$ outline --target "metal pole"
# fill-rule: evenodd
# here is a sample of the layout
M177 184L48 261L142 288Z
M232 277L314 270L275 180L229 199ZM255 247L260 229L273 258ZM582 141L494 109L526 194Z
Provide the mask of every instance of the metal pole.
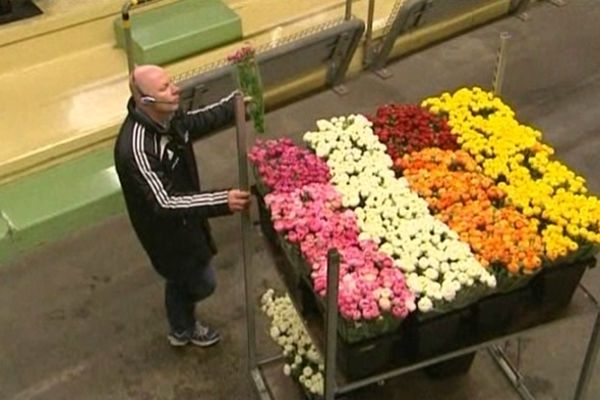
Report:
M130 15L130 11L133 5L132 1L127 1L122 8L122 25L124 36L124 44L127 57L128 71L130 75L134 69L134 64L132 50L131 22Z
M249 209L245 209L241 213L242 255L242 268L244 276L244 283L246 310L247 334L248 371L251 373L256 368L255 311L255 307L253 295L254 291L252 275L252 267L251 234L252 226ZM245 118L245 108L244 97L242 93L238 91L235 95L234 100L237 140L239 179L239 186L241 190L249 191L248 165L247 158L247 126Z
M535 398L524 384L523 377L519 371L514 366L508 358L500 346L494 345L488 349L491 355L499 367L517 391L522 399L527 400L535 400Z
M579 378L574 400L583 400L587 398L588 389L591 378L593 375L592 373L597 360L598 351L600 347L600 310L597 310L593 329L587 349L582 369Z
M128 67L128 71L131 75L135 66L133 58L132 49L131 22L130 11L135 7L149 2L153 0L127 0L122 7L121 13L122 19L122 25L124 33L124 39L125 49L127 56Z
M368 10L367 23L365 37L365 52L363 64L368 66L372 61L372 37L374 14L375 0L369 0L368 5Z
M500 35L500 44L494 78L493 85L493 90L495 94L499 96L501 94L505 71L506 63L506 51L508 42L511 37L510 33L506 32L502 32Z
M327 256L327 298L326 343L325 372L324 392L325 400L335 400L336 383L335 379L336 371L337 330L338 320L338 303L339 275L340 253L335 249L329 249Z
M351 19L352 15L352 0L346 0L345 15L345 20L347 21Z

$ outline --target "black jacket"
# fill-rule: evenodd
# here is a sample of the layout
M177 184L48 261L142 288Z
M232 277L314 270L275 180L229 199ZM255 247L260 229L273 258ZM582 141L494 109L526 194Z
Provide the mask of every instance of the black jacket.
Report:
M230 214L227 197L227 190L201 191L192 146L192 141L228 124L234 120L233 93L219 102L204 108L185 113L180 110L176 112L168 127L164 128L136 109L132 98L128 104L128 114L120 130L114 149L115 164L123 192L129 216L137 236L156 268L161 272L178 267L207 264L216 251L207 218Z

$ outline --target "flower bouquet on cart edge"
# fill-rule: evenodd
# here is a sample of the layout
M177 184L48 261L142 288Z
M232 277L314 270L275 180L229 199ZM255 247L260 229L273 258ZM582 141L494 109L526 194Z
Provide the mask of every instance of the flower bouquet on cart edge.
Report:
M256 53L254 48L249 45L246 45L229 56L227 60L234 65L236 71L235 75L238 87L245 95L251 97L249 109L249 113L253 121L255 130L259 133L265 133L265 111L263 89L259 68L256 59Z

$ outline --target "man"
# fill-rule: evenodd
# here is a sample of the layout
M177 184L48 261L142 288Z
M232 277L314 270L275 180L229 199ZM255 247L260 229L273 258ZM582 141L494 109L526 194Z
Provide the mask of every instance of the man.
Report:
M191 142L232 122L234 118L233 93L219 102L201 109L185 113L179 108L179 89L171 80L167 72L158 66L146 65L136 67L130 77L131 98L128 103L128 114L119 132L114 151L116 169L120 180L129 216L135 231L157 272L166 279L165 303L170 329L168 340L172 346L183 346L189 343L205 347L216 343L221 339L217 331L195 319L195 304L210 295L215 290L215 274L209 262L216 251L207 219L240 211L249 205L249 193L235 189L227 190L201 191Z

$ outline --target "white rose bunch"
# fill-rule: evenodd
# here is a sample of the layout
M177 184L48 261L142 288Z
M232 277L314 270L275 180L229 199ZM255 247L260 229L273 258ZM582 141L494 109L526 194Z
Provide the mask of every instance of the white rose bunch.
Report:
M390 237L391 241L394 245L389 250L397 266L405 272L408 287L420 298L416 306L424 313L433 309L434 302L452 302L460 291L478 285L483 285L489 288L494 288L496 284L495 276L482 266L474 256L468 245L460 240L457 234L446 225L429 215L412 220L406 220L399 224Z
M273 289L268 289L261 298L261 309L271 320L270 336L283 350L284 355L288 361L283 367L283 371L286 376L292 376L298 379L299 383L305 387L310 393L322 396L324 391L324 380L323 375L324 365L321 357L305 329L303 324L288 295L276 297Z

